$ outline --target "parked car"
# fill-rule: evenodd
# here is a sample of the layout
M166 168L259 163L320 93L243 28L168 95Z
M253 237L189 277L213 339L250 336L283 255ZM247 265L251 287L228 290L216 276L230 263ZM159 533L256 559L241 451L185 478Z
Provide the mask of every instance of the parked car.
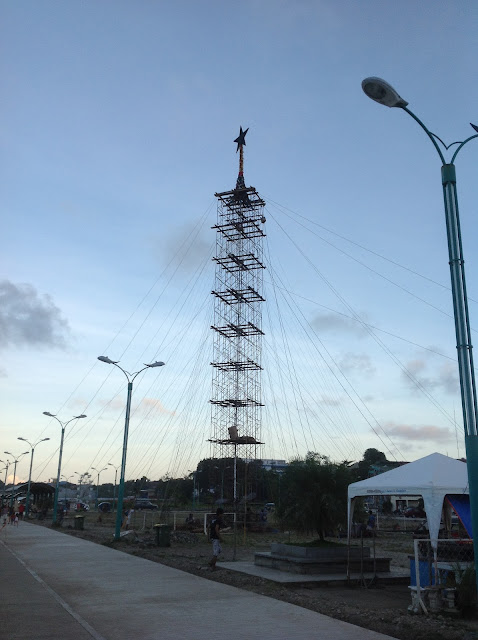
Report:
M135 501L134 506L133 505L134 510L154 510L158 509L157 505L154 504L148 500L139 500Z
M406 517L415 518L424 518L426 517L426 513L423 509L416 507L410 507L406 508L403 515Z
M98 509L99 511L104 513L108 513L112 511L112 507L111 503L107 502L102 502L98 504Z

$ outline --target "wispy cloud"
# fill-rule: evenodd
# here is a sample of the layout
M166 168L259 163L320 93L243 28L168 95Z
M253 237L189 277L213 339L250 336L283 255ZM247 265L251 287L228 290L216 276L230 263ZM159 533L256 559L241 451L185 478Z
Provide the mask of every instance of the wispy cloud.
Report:
M369 356L365 354L351 353L346 353L339 362L340 369L345 373L358 373L362 376L371 377L375 372L375 368Z
M408 370L416 381L428 391L440 390L446 393L453 394L459 392L459 383L457 367L456 363L450 362L443 363L437 367L434 362L429 362L424 358L418 358L408 362L406 366ZM418 392L418 388L413 379L404 372L402 372L402 378L409 388Z
M32 285L24 283L16 284L4 279L0 284L0 348L32 346L37 347L51 347L64 349L67 345L67 338L70 332L69 326L61 311L54 303L51 297L46 294L39 294Z
M323 394L321 398L321 401L324 405L333 407L337 406L341 406L342 402L339 397L334 397L327 395Z
M141 402L138 407L138 411L148 415L158 413L170 415L175 415L175 412L170 410L166 409L160 401L156 399L145 397Z
M155 250L162 263L169 263L183 271L189 271L195 269L210 257L211 247L211 241L210 230L198 230L196 225L185 225L180 228L176 227L165 235L155 239Z
M321 313L314 316L311 321L311 325L316 331L324 333L324 332L345 333L354 335L358 337L365 337L368 333L361 323L341 315L333 313Z
M441 427L433 425L417 425L397 424L392 422L388 422L383 426L388 436L408 442L411 441L419 441L439 444L453 440L455 437L451 429L445 427Z

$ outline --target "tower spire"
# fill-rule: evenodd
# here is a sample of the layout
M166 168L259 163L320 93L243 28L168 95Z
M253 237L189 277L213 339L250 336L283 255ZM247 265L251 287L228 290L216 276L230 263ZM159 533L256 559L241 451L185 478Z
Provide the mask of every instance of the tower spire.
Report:
M239 170L238 177L236 183L236 189L245 189L244 174L244 165L243 147L246 145L245 138L249 128L247 128L244 132L241 125L239 135L234 141L237 145L236 154L238 150L240 154L239 159Z

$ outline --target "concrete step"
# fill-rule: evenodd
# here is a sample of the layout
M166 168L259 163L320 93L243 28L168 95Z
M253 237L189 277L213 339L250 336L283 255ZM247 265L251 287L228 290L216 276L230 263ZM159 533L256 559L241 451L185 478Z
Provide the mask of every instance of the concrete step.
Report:
M283 556L269 552L257 552L255 555L254 565L271 568L282 571L299 574L310 575L345 573L347 572L347 560L334 558L330 559L314 559ZM381 573L385 573L390 572L390 558L381 557L374 560L371 558L364 558L362 562L356 558L350 560L349 565L350 571L357 572L363 571L368 572L375 571Z

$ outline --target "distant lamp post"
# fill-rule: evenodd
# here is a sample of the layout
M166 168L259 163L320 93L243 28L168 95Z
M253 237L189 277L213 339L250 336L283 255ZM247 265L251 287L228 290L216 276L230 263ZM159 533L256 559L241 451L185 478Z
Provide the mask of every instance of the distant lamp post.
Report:
M73 472L76 473L74 474L79 476L78 479L78 483L77 498L80 499L81 487L83 476L83 474L81 474L78 472Z
M60 424L61 428L61 437L60 446L58 467L54 499L53 516L52 523L56 525L57 519L58 502L59 492L59 485L61 473L61 467L63 448L65 430L67 425L74 420L85 418L88 417L84 414L79 415L73 417L69 420L65 422L60 421L57 416L48 412L43 412L43 414L49 417L53 418Z
M128 383L127 390L127 397L122 457L120 479L118 493L117 513L114 540L119 540L121 529L123 505L126 460L131 404L131 400L134 380L141 372L147 369L164 366L165 362L157 361L150 364L146 364L144 368L134 373L130 373L119 366L118 361L112 361L108 356L99 356L98 359L102 362L113 365L122 371L127 379Z
M192 507L192 511L194 511L196 507L196 500L195 502L196 494L196 478L198 473L202 473L202 470L193 470L195 471L190 471L193 477L193 486ZM197 503L199 506L199 491L198 494L198 499Z
M11 496L10 505L12 508L14 501L14 495L16 476L16 469L18 461L25 455L29 453L28 451L24 452L17 457L14 456L11 452L5 451L4 453L11 456L14 460L14 467L13 482Z
M0 464L1 463L5 464L5 471L4 488L4 492L6 496L6 483L8 474L8 470L10 465L10 461L8 460L6 461L0 460Z
M116 500L116 495L117 477L118 467L117 467L111 463L108 463L108 466L112 466L115 470L114 490L113 501L113 510L115 510Z
M91 469L97 472L97 484L96 501L95 506L96 510L98 508L99 496L99 490L100 474L102 471L106 471L107 469L107 467L103 468L104 469L99 470L93 467Z
M28 440L22 437L18 437L18 439L25 442L30 446L31 450L31 456L29 474L28 486L27 491L25 511L25 517L28 518L29 512L30 496L31 484L32 468L34 453L36 446L41 442L50 440L50 438L45 438L38 440L34 445Z
M389 107L399 107L413 118L425 132L434 146L442 163L441 171L447 232L452 295L453 300L456 338L462 405L472 521L476 577L478 581L478 425L477 396L472 351L471 332L468 309L463 255L456 184L456 173L454 161L461 149L471 140L478 137L477 133L464 140L446 145L436 134L432 133L416 115L407 108L408 103L400 97L393 87L380 78L370 77L362 81L362 88L366 95L375 101ZM454 145L458 145L448 164L438 143L442 145L445 151ZM478 127L470 123L473 129L478 132Z
M216 466L214 468L221 471L221 500L222 502L224 499L224 475L226 470L232 468L229 466L227 466L221 469L219 469L221 468Z

